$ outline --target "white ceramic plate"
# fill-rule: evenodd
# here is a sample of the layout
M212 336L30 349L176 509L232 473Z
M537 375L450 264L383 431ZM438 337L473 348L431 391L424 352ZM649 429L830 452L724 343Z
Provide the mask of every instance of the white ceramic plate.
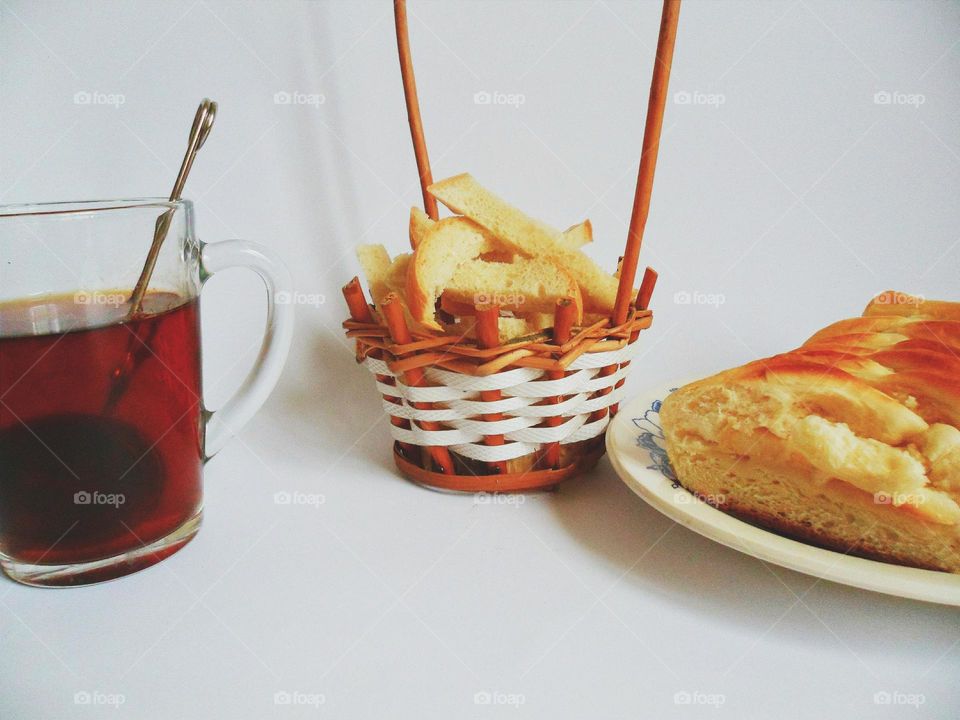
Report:
M960 575L905 567L851 556L815 547L751 525L721 511L698 499L677 483L666 453L658 414L661 400L674 389L686 383L680 382L653 389L624 404L607 431L606 444L611 461L618 474L629 487L653 507L680 524L706 537L757 558L817 577L861 588L897 596L950 605L960 606Z

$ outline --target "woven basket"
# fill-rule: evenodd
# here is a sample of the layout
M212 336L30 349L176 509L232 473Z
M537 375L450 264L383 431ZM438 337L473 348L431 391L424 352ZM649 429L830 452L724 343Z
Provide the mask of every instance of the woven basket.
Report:
M592 467L604 452L604 432L621 399L623 383L641 331L652 324L652 311L631 308L627 322L612 328L608 319L572 329L568 343L556 344L550 331L491 348L483 348L475 341L451 335L418 335L401 344L393 341L390 329L369 312L365 323L354 318L343 323L349 337L356 339L357 360L374 374L385 412L390 416L396 465L412 481L436 488L468 492L510 492L545 489ZM360 287L354 278L354 293Z
M574 304L570 298L558 300L551 330L503 344L498 344L499 307L478 304L468 312L475 316L477 341L450 334L412 334L407 326L399 297L387 295L375 310L368 304L357 277L342 289L352 318L344 323L348 337L356 339L357 359L373 373L391 424L396 465L411 480L434 488L470 492L504 492L546 489L593 466L605 450L604 433L616 410L639 333L653 322L649 302L658 275L648 267L634 303L630 304L644 228L647 220L673 52L680 0L664 0L631 222L620 266L618 290L611 317L584 327L573 327ZM410 52L405 0L394 0L394 11L398 51L408 119L426 215L437 221L437 204L429 189L432 179Z

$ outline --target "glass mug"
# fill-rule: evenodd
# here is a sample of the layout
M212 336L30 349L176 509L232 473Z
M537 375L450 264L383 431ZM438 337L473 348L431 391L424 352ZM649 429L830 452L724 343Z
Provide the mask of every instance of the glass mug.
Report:
M277 383L292 336L292 305L275 303L278 293L290 292L290 277L282 263L263 247L237 240L208 244L196 240L190 201L139 200L0 206L0 565L8 576L22 583L50 586L87 584L115 578L152 565L180 549L198 532L202 514L202 467L256 411ZM265 335L255 367L234 396L216 413L205 410L202 401L199 292L211 274L230 267L248 267L266 284L268 309ZM159 216L169 213L170 224L139 311L131 312L130 295L143 267Z

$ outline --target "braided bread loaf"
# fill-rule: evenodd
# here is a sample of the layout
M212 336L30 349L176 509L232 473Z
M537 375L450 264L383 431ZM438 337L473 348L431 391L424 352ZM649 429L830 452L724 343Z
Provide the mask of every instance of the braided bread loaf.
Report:
M789 536L838 551L923 568L960 573L960 315L960 303L929 301L890 291L875 298L860 317L841 321L821 330L796 350L735 368L683 387L663 402L661 416L669 455L680 482L688 489L726 511Z

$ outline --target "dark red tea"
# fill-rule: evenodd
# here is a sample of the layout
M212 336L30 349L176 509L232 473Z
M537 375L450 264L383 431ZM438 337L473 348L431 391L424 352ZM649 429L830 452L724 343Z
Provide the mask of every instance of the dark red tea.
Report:
M201 377L198 302L163 293L150 294L144 300L143 313L128 321L127 293L48 297L0 305L0 554L20 563L51 565L88 562L124 553L167 536L201 509Z

